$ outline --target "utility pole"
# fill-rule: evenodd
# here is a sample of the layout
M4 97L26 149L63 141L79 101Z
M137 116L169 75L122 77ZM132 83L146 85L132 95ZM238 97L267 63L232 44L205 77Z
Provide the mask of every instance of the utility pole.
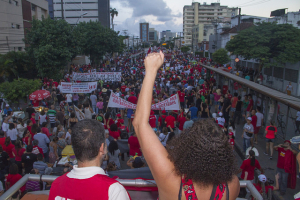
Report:
M241 8L239 8L238 22L237 32L241 31L240 30L240 26L241 16Z
M64 11L63 4L63 0L61 0L61 9L62 19L64 19Z

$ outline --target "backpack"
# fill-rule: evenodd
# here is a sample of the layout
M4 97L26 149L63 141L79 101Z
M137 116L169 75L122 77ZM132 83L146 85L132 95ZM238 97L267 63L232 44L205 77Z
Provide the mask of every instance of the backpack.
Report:
M160 126L162 130L165 126L166 128L165 119L165 118L161 117L162 121L161 119L161 123Z
M128 139L129 137L128 133L126 129L127 128L123 129L119 129L120 131L120 135L121 139Z

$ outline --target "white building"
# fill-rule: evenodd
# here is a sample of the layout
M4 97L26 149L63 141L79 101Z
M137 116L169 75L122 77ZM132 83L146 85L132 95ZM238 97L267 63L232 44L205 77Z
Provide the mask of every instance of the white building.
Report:
M238 14L238 8L230 8L227 6L221 6L220 3L212 3L209 5L205 3L201 4L197 2L193 2L192 5L187 5L183 7L183 25L184 39L187 46L191 46L192 44L192 29L194 25L203 24L212 24L212 20L220 19L224 22L226 21L230 21L230 19Z
M295 27L299 29L300 27L300 10L297 12L289 12L286 14L285 15L271 18L268 18L268 22L277 22L279 24L283 24L288 23L286 24L291 24Z
M162 31L160 34L160 39L166 41L172 40L172 39L177 37L177 33L175 32L171 32L171 30L165 30L167 31Z
M25 34L24 30L31 27L31 22L33 18L41 20L43 16L44 18L48 17L48 2L45 0L29 0L25 1L17 0L7 0L3 1L0 1L0 25L1 29L0 34L0 54L4 54L10 51L23 51L25 47L23 40L25 38Z
M62 13L64 18L69 24L74 25L79 22L100 21L102 25L106 27L110 27L109 0L63 0L63 5L61 0L53 0L53 6L54 18L62 19ZM62 11L63 8L63 13Z

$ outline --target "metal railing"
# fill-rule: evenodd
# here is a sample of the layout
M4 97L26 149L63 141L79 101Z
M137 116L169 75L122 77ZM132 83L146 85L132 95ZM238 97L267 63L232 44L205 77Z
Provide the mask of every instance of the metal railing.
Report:
M26 174L25 176L24 176L16 183L3 194L0 198L0 200L6 200L8 199L24 185L25 185L27 181L42 181L53 182L59 176L43 175ZM145 187L157 187L155 181L153 180L149 180L133 179L135 180L129 179L116 179L124 186ZM259 200L263 200L262 196L261 195L250 181L240 181L240 187L243 188L247 188L250 192L254 199Z

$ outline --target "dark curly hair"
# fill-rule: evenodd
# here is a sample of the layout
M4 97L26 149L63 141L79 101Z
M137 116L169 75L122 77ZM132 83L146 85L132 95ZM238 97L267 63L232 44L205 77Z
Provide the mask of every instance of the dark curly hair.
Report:
M204 186L217 185L230 182L235 174L237 174L237 166L234 154L226 136L218 125L210 119L201 119L193 124L193 126L181 133L179 137L174 137L167 146L168 157L175 167L175 172L180 176L185 175L186 179L193 179L191 180Z

